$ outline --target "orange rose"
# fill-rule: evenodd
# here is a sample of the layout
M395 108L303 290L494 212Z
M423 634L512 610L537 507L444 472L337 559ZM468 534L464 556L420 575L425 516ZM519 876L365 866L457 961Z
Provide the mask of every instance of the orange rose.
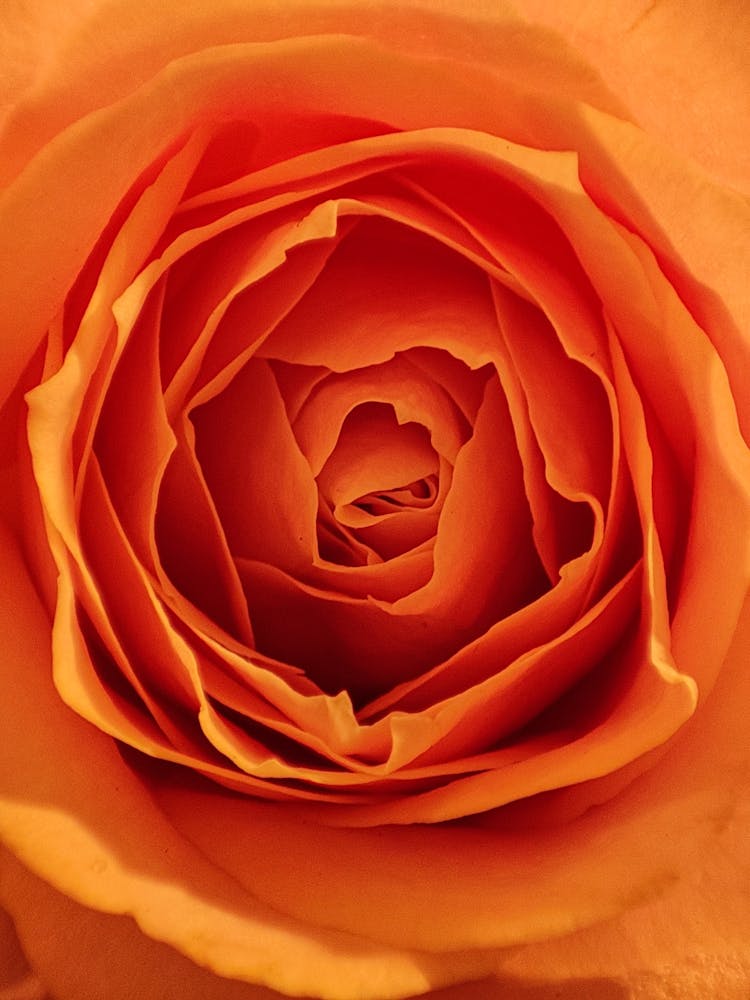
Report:
M677 5L633 5L627 17L526 0L519 13L500 4L362 2L74 3L61 13L45 0L18 0L2 14L7 113L0 143L2 482L3 743L0 752L1 899L16 926L4 925L8 989L67 998L307 996L385 1000L461 983L443 996L744 997L750 982L747 705L750 556L750 422L747 266L750 175L741 116L723 99L739 100L748 17L739 4L697 6L676 29ZM721 72L714 75L713 28L722 32Z

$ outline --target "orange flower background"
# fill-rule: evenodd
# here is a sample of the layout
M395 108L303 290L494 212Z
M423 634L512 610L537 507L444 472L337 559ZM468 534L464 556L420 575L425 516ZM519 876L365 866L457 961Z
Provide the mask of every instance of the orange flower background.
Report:
M2 59L10 69L1 155L3 455L3 736L0 760L0 835L6 847L0 891L26 958L7 929L7 985L66 997L299 995L384 1000L446 987L446 996L742 996L750 983L747 814L747 594L750 571L748 160L740 123L747 16L737 4L696 10L675 29L677 5L634 6L627 18L537 4L486 5L285 3L145 6L108 1L55 14L46 3L18 2L4 16Z

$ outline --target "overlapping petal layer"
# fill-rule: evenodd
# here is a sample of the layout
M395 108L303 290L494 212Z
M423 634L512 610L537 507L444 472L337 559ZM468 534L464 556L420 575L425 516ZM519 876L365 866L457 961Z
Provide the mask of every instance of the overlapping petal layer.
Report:
M607 774L664 742L693 710L700 673L673 660L669 603L690 555L695 524L675 515L676 490L694 491L711 506L711 476L694 486L696 454L709 447L724 506L743 491L693 406L699 389L687 363L674 377L681 428L648 377L654 363L630 331L662 320L640 244L601 212L577 179L576 160L458 129L384 135L305 154L196 195L196 167L214 140L206 128L179 149L136 198L118 237L90 260L98 288L75 329L75 300L47 354L47 379L30 396L30 444L61 573L57 632L76 671L57 680L68 702L126 743L267 797L341 802L322 814L335 823L434 821L474 813ZM696 364L712 350L674 300L672 325L694 340ZM143 232L145 267L126 284L132 256ZM731 408L722 419L724 446L731 448ZM610 256L605 271L597 265L603 245ZM737 605L723 600L728 625Z
M375 990L384 998L497 967L488 953L437 959L422 952L507 946L574 929L620 910L692 862L699 831L716 823L738 777L732 767L715 788L697 762L695 794L661 802L670 774L683 782L696 706L709 700L748 586L750 473L738 379L746 353L742 296L705 297L702 282L720 281L687 235L666 233L674 211L649 184L657 152L592 79L545 31L511 47L525 73L495 56L520 23L510 18L475 52L479 18L457 35L452 15L423 15L447 40L438 56L415 37L414 51L391 47L402 16L392 10L359 39L337 32L321 12L305 38L286 38L287 14L270 4L262 40L235 42L247 5L228 5L227 20L199 41L183 28L206 16L193 8L170 38L147 46L133 23L134 66L110 69L110 106L91 114L97 57L49 115L54 66L7 126L19 139L0 210L14 220L20 266L0 270L11 337L0 337L0 379L26 368L28 419L20 450L36 584L54 606L52 674L57 695L99 730L93 754L113 788L125 787L143 839L118 857L115 819L84 810L86 776L64 789L41 736L34 761L5 754L18 773L2 835L22 859L90 906L136 914L143 927L227 976L309 990L302 967L315 965L331 998ZM87 727L56 700L38 649L39 673L17 694L52 715L74 751ZM730 220L738 246L746 236L747 205L695 173L693 193ZM107 886L79 875L54 847L37 859L39 839L59 836L109 868ZM43 186L54 213L47 275L32 267L43 207L29 195ZM166 924L191 871L187 919L177 927ZM130 159L102 172L100 148L128 147ZM74 173L87 202L70 212L62 193ZM592 850L613 854L607 881L584 859ZM24 780L38 791L25 811L12 799ZM24 578L10 543L3 556L12 580ZM664 780L643 773L670 748ZM276 964L304 940L303 954L281 972ZM70 805L86 814L82 829L70 829ZM674 822L690 828L673 855ZM469 860L458 875L448 868L457 852ZM385 955L389 981L372 980ZM44 147L47 129L69 128ZM13 663L29 653L19 637ZM341 6L338 27L355 14Z

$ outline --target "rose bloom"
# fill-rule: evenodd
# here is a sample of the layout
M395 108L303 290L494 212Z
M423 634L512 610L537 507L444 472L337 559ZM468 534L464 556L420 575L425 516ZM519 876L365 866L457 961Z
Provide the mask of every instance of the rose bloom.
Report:
M359 0L72 0L9 0L0 13L3 119L0 147L2 544L0 807L3 998L229 1000L284 995L382 1000L433 992L445 998L746 998L750 989L750 859L748 774L750 515L750 205L748 8L742 1L645 4Z

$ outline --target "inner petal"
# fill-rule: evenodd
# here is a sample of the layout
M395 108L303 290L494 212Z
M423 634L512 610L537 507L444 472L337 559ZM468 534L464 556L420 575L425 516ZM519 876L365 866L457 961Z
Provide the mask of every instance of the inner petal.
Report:
M437 496L439 479L437 475L430 475L407 484L399 488L368 493L357 498L345 507L338 510L337 515L343 522L355 527L371 524L374 519L390 516L402 510L418 510L432 507Z
M294 421L294 434L301 449L306 456L314 475L318 476L336 447L343 424L351 413L364 402L389 404L399 424L416 423L429 429L429 439L435 451L453 463L459 450L470 434L470 426L460 409L443 387L410 361L407 353L400 353L385 363L366 367L358 371L331 375L313 388ZM404 486L408 479L392 485Z
M321 365L342 373L384 363L396 353L416 348L435 348L462 360L471 368L479 368L491 360L497 336L497 318L493 308L486 275L476 265L433 238L386 219L371 218L360 222L336 247L319 279L261 346L258 353L265 357L307 365Z
M369 549L368 562L390 559L426 541L434 535L440 508L433 503L437 495L441 461L432 446L427 428L413 421L400 424L393 406L379 403L365 403L355 408L345 420L335 448L317 478L321 508L332 511L340 539L353 537ZM326 542L332 528L329 517L323 524L327 535L318 534L321 552L331 548Z
M348 504L367 494L399 489L438 472L439 460L430 442L429 430L413 421L400 424L391 405L376 403L365 403L353 410L344 423L336 446L317 478L320 493L335 505Z

